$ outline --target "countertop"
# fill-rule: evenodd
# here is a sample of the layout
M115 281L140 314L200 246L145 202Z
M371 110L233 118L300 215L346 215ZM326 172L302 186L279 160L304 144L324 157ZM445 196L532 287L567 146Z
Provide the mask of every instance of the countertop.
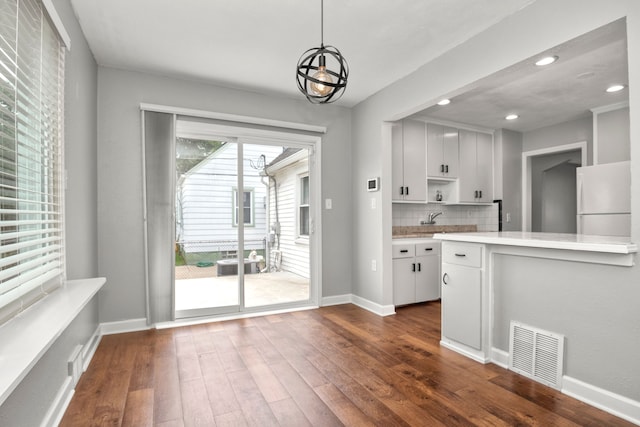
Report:
M444 241L453 241L512 246L580 251L609 253L616 254L630 254L638 252L638 246L627 237L582 235L578 234L544 233L536 232L525 232L512 231L508 232L487 232L465 233L436 233L432 238Z
M392 226L392 239L424 238L431 238L436 233L450 233L473 232L477 231L477 225L442 225L434 224L432 225L402 226Z

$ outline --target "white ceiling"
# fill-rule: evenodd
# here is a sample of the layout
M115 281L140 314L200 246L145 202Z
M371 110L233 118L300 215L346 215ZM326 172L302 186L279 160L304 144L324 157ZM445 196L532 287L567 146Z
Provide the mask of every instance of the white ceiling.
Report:
M147 72L258 92L303 99L295 83L295 67L302 52L320 44L320 0L71 0L85 35L98 63L103 66ZM628 89L613 95L603 91L611 83L628 84L625 21L620 20L559 46L549 48L546 53L560 56L559 61L546 68L534 67L531 59L521 62L458 91L446 107L433 106L415 115L494 129L503 128L524 132L588 115L592 108L628 100ZM339 48L349 63L350 73L346 92L337 105L353 106L433 59L536 0L398 0L374 3L370 0L327 0L324 5L324 43ZM509 113L517 113L521 117L514 122L503 119Z
M295 80L295 67L303 51L320 45L320 0L70 0L98 65L146 72L301 99ZM326 0L324 6L324 43L338 47L349 63L350 73L346 92L337 105L353 106L448 50L463 42L535 0L398 0L390 1L354 0Z
M626 28L625 20L619 20L545 51L536 56L523 61L473 84L451 99L451 104L444 106L432 106L414 116L424 117L494 129L503 128L521 132L526 132L574 119L591 115L591 109L628 101L628 72ZM546 67L537 67L534 63L538 58L553 54L559 58L555 63ZM627 85L621 92L607 93L606 88L613 84ZM516 121L506 121L505 116L512 113L520 115Z

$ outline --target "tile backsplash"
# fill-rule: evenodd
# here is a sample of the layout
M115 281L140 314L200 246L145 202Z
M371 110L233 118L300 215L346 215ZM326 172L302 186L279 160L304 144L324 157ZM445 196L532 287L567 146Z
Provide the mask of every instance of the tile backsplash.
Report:
M419 225L421 221L425 221L429 212L442 212L442 215L437 216L435 219L437 225L459 225L476 224L478 231L498 231L498 204L496 203L489 205L454 205L432 204L414 204L394 203L392 209L393 220L392 226L408 226Z

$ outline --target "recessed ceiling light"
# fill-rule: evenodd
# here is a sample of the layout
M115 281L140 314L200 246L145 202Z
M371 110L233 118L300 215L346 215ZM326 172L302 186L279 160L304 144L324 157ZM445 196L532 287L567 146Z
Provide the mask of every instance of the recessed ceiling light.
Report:
M535 64L535 65L540 66L544 66L549 65L557 61L559 57L557 56L548 56L538 60Z
M615 84L617 85L613 85L607 88L606 91L607 92L611 93L620 91L624 89L626 87L623 85Z
M506 120L514 120L518 118L519 116L516 114L510 114L505 117Z
M443 99L441 100L436 104L442 106L450 104L450 99Z

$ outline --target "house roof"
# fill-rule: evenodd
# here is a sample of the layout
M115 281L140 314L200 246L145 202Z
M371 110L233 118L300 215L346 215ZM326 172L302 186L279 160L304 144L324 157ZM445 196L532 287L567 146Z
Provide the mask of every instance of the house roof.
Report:
M300 148L286 148L283 152L267 165L266 169L268 173L272 173L281 169L298 161L303 160L307 158L307 154L305 149Z

